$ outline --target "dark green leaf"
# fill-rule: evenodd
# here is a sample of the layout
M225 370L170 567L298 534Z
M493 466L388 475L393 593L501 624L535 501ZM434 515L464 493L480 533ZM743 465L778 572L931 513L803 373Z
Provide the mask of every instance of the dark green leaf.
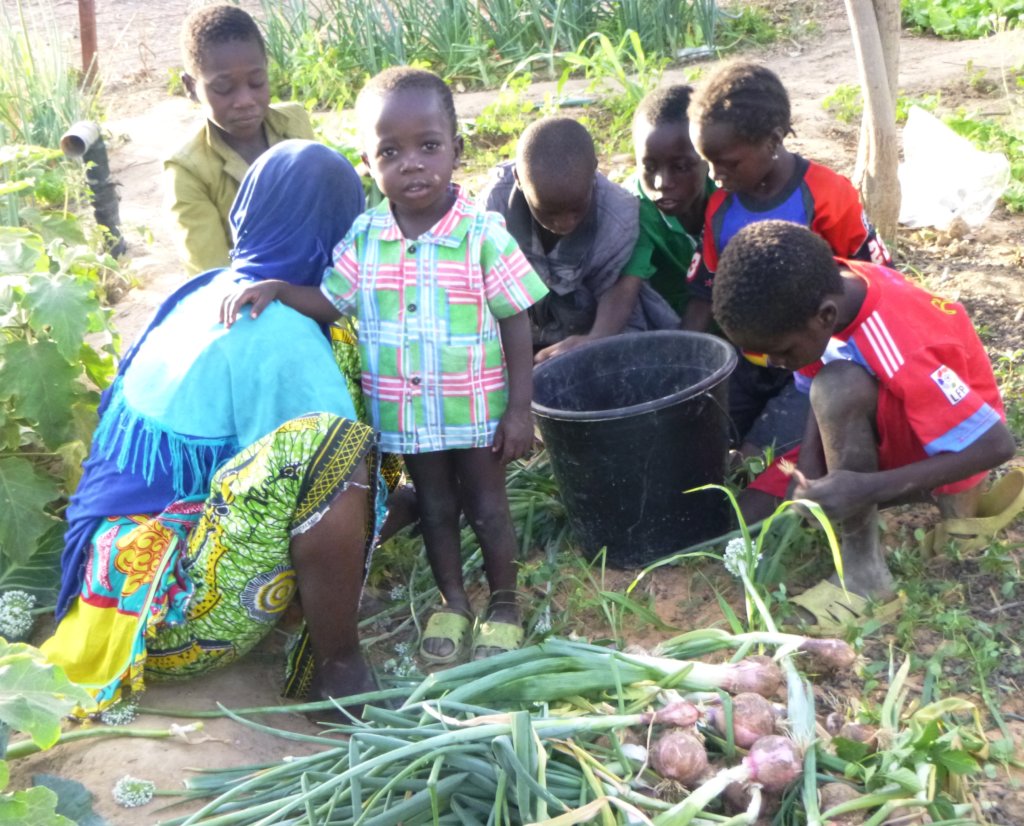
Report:
M66 523L55 520L39 540L34 552L23 562L13 562L6 560L0 568L0 592L11 590L22 590L35 596L37 608L55 604L60 578L60 560L64 545L63 535L67 527Z
M93 805L93 794L80 782L55 775L45 774L34 774L32 780L34 785L48 788L56 793L58 800L56 812L70 819L79 826L106 826L106 821L94 812Z
M913 745L918 748L926 748L939 738L941 731L938 720L931 720L921 731L920 735L915 739Z
M890 771L885 779L889 782L894 782L898 784L907 792L911 794L916 794L922 789L921 784L914 771L905 767L900 767Z
M849 762L860 763L870 752L870 745L847 738L837 736L832 739L832 744L838 757Z
M3 359L0 363L0 397L15 398L15 414L26 419L35 426L47 447L54 448L65 441L69 424L69 409L81 392L76 381L81 369L68 363L53 342L45 341L30 342L16 340L4 348Z
M934 749L934 761L954 774L963 775L979 771L979 765L976 759L968 752L960 750Z
M69 363L73 363L78 356L87 329L89 313L95 309L96 300L92 298L86 286L66 276L49 276L39 275L30 279L24 300L29 312L29 324L38 333L47 331L60 352Z
M4 514L0 522L0 558L4 557L16 563L24 563L35 551L40 539L57 521L43 511L44 506L60 495L54 480L42 474L27 460L19 457L0 458L0 513Z

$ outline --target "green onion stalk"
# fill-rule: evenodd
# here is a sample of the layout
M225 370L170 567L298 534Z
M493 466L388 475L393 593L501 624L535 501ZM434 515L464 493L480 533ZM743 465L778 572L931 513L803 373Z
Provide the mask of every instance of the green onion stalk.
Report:
M166 729L137 729L120 726L105 726L87 727L63 732L54 746L76 741L89 739L120 738L164 739L173 738L188 742L188 734L201 730L204 726L200 721L184 726L172 725ZM34 754L45 749L30 739L9 745L6 751L5 759L16 759Z

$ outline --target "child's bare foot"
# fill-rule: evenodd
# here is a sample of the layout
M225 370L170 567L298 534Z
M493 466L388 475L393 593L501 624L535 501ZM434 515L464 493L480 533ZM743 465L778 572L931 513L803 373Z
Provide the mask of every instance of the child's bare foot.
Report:
M327 660L318 665L310 688L308 700L312 702L328 699L343 700L347 697L378 691L379 687L371 669L359 652L358 653L350 657ZM365 703L346 704L342 702L342 709L360 719ZM315 720L323 720L332 717L350 722L345 716L326 712L311 712L310 716Z

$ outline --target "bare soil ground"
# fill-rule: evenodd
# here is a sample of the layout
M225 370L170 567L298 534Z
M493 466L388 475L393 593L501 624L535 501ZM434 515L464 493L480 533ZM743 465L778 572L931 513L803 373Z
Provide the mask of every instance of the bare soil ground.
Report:
M128 342L140 331L151 310L184 278L167 238L161 192L161 159L195 127L201 117L196 106L167 92L169 71L178 65L177 32L190 3L177 1L110 0L97 4L101 75L112 168L120 188L122 225L129 244L127 269L137 284L117 306L117 322ZM309 746L280 740L223 719L207 721L205 730L186 741L113 740L80 742L16 762L13 785L27 785L36 772L56 774L82 781L96 796L96 811L111 824L157 823L162 798L139 811L115 807L109 790L124 773L155 780L160 789L177 790L189 769L273 762ZM986 332L993 351L1011 351L1024 346L1021 320L1024 309L1024 217L999 209L983 227L958 238L930 232L904 233L896 259L947 296L963 301ZM793 100L796 131L788 146L845 174L852 173L858 126L839 123L822 109L822 100L839 85L858 82L843 5L839 0L819 0L812 5L786 6L790 14L804 14L817 23L816 33L789 40L757 56L780 74ZM983 96L968 81L968 69L999 79L1003 70L1024 65L1024 30L984 40L953 43L909 35L902 39L900 87L904 95L915 96L941 91L944 103L987 113L1007 110L1003 96ZM242 663L207 678L179 684L154 684L144 697L155 708L205 709L220 703L235 708L277 704L277 680L282 660L279 641L274 639ZM721 619L707 576L720 588L726 585L712 572L695 575L693 568L664 568L642 584L662 620L680 629L703 627ZM1024 803L1018 785L1003 777L986 787L999 823L1024 823ZM1000 682L1008 710L1021 715L1019 671L1008 671ZM478 92L459 96L457 103L461 116L478 114L494 93ZM60 0L54 4L65 31L78 31L76 0ZM315 728L299 714L283 714L268 722L297 731L312 732ZM928 522L928 514L911 511L891 523L904 532ZM962 596L986 611L996 604L975 578L976 589ZM184 721L147 714L135 726L157 728ZM625 587L632 575L614 573L605 587ZM656 633L637 634L637 642L648 646L657 641ZM537 83L531 91L541 100L546 86ZM174 808L175 813L196 808L194 803ZM248 2L241 5L257 12L259 4ZM629 163L617 157L604 165ZM1020 744L1021 724L1013 723ZM1014 534L1021 539L1020 520Z

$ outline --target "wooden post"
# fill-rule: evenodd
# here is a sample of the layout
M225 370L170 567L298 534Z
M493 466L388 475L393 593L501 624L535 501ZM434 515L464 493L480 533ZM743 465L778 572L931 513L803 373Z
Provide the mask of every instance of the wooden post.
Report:
M876 229L892 250L895 246L900 200L900 190L898 178L898 137L895 120L895 108L897 84L900 4L897 0L845 0L864 103L857 162L852 181L858 189L867 212Z
M89 86L98 74L97 43L95 0L78 0L82 57L83 86Z

